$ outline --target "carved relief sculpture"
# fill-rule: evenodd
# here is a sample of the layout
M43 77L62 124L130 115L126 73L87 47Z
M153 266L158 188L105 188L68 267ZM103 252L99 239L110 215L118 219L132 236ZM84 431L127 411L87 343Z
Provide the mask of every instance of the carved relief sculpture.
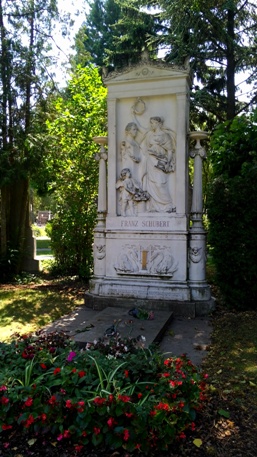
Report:
M129 169L133 178L140 183L141 191L144 190L149 198L143 198L137 201L144 201L148 200L146 210L148 212L174 212L176 209L173 204L169 188L170 173L175 171L175 141L171 130L165 128L161 117L156 116L150 118L150 127L140 144L136 139L139 132L138 125L134 122L129 122L125 128L125 140L121 142L122 165L123 169ZM127 206L131 215L135 215L135 208L131 196L129 200L123 200L122 209L122 215L125 215Z
M116 184L116 189L120 189L120 199L121 215L124 216L128 215L132 216L136 216L136 210L135 203L140 201L144 201L148 200L149 196L147 192L143 191L143 190L136 181L132 178L130 168L123 168L120 174L120 178Z
M122 250L122 251L118 256L117 261L114 267L118 274L135 274L139 273L144 275L161 276L165 276L172 277L178 266L173 257L171 250L160 246L150 246L146 248L138 247L131 245L125 245Z
M101 260L105 258L106 252L106 246L104 245L95 245L96 249L96 256L98 260Z
M122 164L122 168L129 168L134 178L138 180L139 178L139 172L138 165L141 161L141 150L139 142L136 139L138 132L138 127L135 122L131 122L126 125L125 130L125 138L123 142L122 140L121 146Z
M170 131L169 131L163 127L163 120L159 117L150 117L150 129L146 134L141 145L144 155L144 162L142 180L144 189L149 193L150 197L147 206L147 211L152 212L170 212L175 211L169 189L169 174L175 170L175 143Z

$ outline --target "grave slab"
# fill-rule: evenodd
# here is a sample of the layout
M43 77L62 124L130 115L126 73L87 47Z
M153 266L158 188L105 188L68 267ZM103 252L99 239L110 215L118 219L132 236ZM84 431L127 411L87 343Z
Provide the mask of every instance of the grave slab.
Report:
M80 331L73 336L73 339L82 347L86 346L86 344L104 337L107 330L114 326L122 338L128 338L126 337L136 338L141 335L145 338L145 347L146 347L155 342L160 342L166 330L170 324L173 318L173 313L169 311L154 311L154 317L152 320L146 319L139 319L130 315L127 309L125 309L114 307L108 307L101 311L91 318L89 322L85 324L85 331Z

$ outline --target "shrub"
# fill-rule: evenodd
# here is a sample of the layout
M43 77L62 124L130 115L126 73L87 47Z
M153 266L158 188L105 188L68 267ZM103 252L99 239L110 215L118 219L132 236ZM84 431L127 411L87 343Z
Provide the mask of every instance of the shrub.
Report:
M216 281L228 306L244 309L256 306L257 296L257 204L257 127L255 122L256 114L249 118L243 116L221 126L213 136L211 159L213 164L214 176L208 192L207 206L209 222L209 242L212 247L212 255L216 270Z
M204 398L204 383L201 375L186 356L169 358L165 360L161 354L140 348L135 348L134 355L126 351L126 344L118 357L101 353L98 345L79 351L75 344L62 334L39 335L33 337L22 336L8 344L2 344L0 350L0 361L2 368L0 376L0 426L7 439L15 426L24 431L29 439L41 435L60 443L73 444L78 451L89 444L114 449L123 448L131 452L137 449L147 454L154 450L166 450L175 440L184 439L187 430L195 427L194 420ZM119 339L110 346L122 344Z

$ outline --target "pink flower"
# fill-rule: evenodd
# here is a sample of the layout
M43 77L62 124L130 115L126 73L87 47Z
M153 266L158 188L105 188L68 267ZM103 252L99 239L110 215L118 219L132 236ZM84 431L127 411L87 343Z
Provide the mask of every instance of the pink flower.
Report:
M76 352L72 351L71 351L68 356L66 360L69 362L71 362L74 358L75 356L76 358Z
M3 386L0 386L0 391L7 391L7 387L5 385L1 385Z

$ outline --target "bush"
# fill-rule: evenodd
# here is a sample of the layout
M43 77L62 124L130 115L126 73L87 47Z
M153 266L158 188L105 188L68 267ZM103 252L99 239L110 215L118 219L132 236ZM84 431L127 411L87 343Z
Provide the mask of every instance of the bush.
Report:
M213 164L214 178L208 190L207 206L209 222L209 242L212 247L212 255L216 270L216 281L228 306L245 309L256 306L257 298L257 234L256 230L257 222L257 129L255 115L249 118L243 116L219 127L212 140L212 148L211 159Z
M37 337L27 336L19 337L11 343L0 345L0 361L2 369L0 375L0 428L6 439L15 429L26 433L28 439L41 436L67 446L74 446L77 451L88 445L100 446L110 449L124 448L130 452L137 449L147 454L154 450L166 450L175 440L184 439L186 431L195 427L194 420L204 398L204 391L205 384L201 375L186 356L165 359L159 353L134 347L132 353L128 351L128 346L120 340L112 341L109 346L116 346L116 356L103 354L99 349L99 344L81 352L64 334L51 334L45 335L38 333Z

